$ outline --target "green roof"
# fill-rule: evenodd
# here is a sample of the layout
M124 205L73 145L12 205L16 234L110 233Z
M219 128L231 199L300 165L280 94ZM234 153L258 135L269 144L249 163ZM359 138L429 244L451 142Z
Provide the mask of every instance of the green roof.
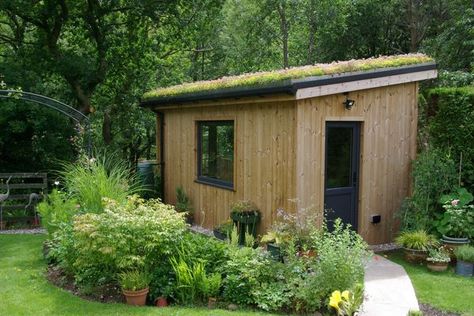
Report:
M354 60L335 62L327 64L319 64L304 66L272 71L250 73L234 76L229 76L214 80L192 82L168 87L158 88L144 94L143 101L162 98L181 96L196 93L211 92L224 89L233 88L239 88L265 86L282 82L286 80L346 73L405 66L418 64L432 62L432 58L426 55L417 53L418 54L410 54L390 56L384 56L373 58Z

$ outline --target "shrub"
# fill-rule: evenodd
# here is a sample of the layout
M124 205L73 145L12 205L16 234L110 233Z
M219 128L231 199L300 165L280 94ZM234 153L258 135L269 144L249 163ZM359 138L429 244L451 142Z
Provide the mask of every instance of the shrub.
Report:
M221 275L217 273L207 275L205 271L205 264L202 262L195 262L191 265L189 265L182 259L177 259L173 257L170 260L171 264L176 275L176 293L178 302L185 304L200 302L202 302L209 297L218 293L221 283Z
M437 244L437 240L434 236L429 234L423 230L419 230L415 231L405 231L400 234L395 240L398 245L405 248L409 249L422 250L426 251Z
M39 203L37 207L38 211L41 216L42 220L42 224L46 229L49 235L52 236L54 232L58 230L62 223L71 223L73 217L78 211L77 202L75 199L71 198L64 192L54 189L46 198L46 199Z
M449 148L452 154L454 161L458 164L457 171L460 171L458 186L465 186L470 192L474 192L474 147L469 144L474 143L474 86L454 88L437 88L426 91L426 98L428 102L428 108L426 111L426 126L429 136L429 142L434 146L438 148Z
M434 224L439 233L452 237L463 238L470 238L474 237L474 205L468 205L473 199L473 195L468 192L463 188L459 188L455 194L443 196L440 200L443 204L445 212L439 216L439 220L435 221Z
M76 198L84 212L99 213L103 211L104 207L102 199L107 198L114 200L118 203L125 203L128 196L139 192L141 188L137 179L132 173L128 165L115 155L107 154L99 154L94 158L89 159L84 157L74 164L64 164L64 170L61 175L64 181L67 190L71 193L72 197Z
M462 261L474 263L474 246L464 245L456 248L455 247L454 254L455 254L457 259Z
M73 248L75 258L71 265L77 282L93 285L100 283L112 281L119 272L129 270L142 269L146 267L156 267L166 258L174 253L180 244L186 228L182 215L178 213L170 206L163 204L158 200L145 201L135 196L128 198L126 205L122 205L112 200L108 200L103 213L99 214L89 213L77 216L74 221L73 234Z
M362 237L352 230L351 225L344 225L340 219L336 219L334 223L333 231L328 231L324 224L323 234L315 236L315 248L319 257L313 266L314 273L317 277L316 282L321 302L335 290L340 289L351 289L358 283L362 283L364 275L364 266L371 254L367 249L367 244L363 241Z
M177 187L176 190L176 195L177 199L175 209L176 207L176 211L181 212L185 212L191 214L193 213L193 209L191 205L191 202L189 198L182 187Z
M440 196L452 190L456 185L456 174L455 163L447 152L437 149L430 149L418 155L418 157L414 162L412 175L413 179L413 192L412 197L404 202L400 214L403 230L416 230L418 229L431 230L433 226L433 222L440 211L438 200Z

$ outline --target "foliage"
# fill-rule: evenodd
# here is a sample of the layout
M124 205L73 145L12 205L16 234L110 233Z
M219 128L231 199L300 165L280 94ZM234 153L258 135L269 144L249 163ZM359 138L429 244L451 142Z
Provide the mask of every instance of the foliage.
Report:
M78 213L78 205L76 200L70 197L64 192L60 191L54 188L53 190L43 201L38 204L37 209L42 219L42 223L51 237L60 227L62 223L67 223L71 224L73 216Z
M55 251L58 255L62 265L72 272L77 282L86 285L93 285L113 281L116 275L121 271L156 267L167 256L173 253L180 243L186 226L181 215L175 212L173 208L156 200L145 201L134 196L129 198L126 204L122 205L112 200L108 200L103 213L98 214L90 213L79 215L75 217L73 228L60 231L55 235L58 240ZM66 256L66 260L62 260L61 256Z
M443 203L444 213L440 215L438 220L434 222L434 224L439 233L452 237L465 238L469 238L474 237L474 205L467 205L473 201L473 195L464 188L461 188L454 194L442 196L440 200Z
M437 83L438 87L463 87L471 85L474 85L474 73L463 71L448 71L444 70L439 72Z
M261 242L274 242L280 245L284 248L289 243L295 243L305 250L310 248L311 236L316 234L319 231L316 225L320 218L319 213L314 208L311 207L299 210L297 214L289 213L282 209L277 209L276 218L268 232L261 238Z
M474 247L469 245L463 245L459 247L457 247L454 249L454 253L457 259L462 261L474 263Z
M335 310L339 316L352 316L357 312L363 301L363 287L361 284L357 284L352 291L346 290L341 293L339 290L334 291L331 295L329 302L329 306Z
M449 251L447 250L443 247L438 247L440 248L433 248L429 249L429 254L426 260L432 262L440 262L449 263L451 260Z
M355 284L363 282L364 270L365 262L369 259L371 254L367 249L367 244L363 241L362 237L352 230L351 225L344 225L340 219L335 219L332 232L324 228L322 234L317 234L313 236L317 255L317 265L313 268L318 278L316 281L318 285L318 291L322 297L326 297L334 290L343 288L348 289L352 288Z
M419 154L413 165L412 178L413 176L413 192L412 197L405 201L399 215L401 216L403 230L410 230L423 229L428 230L432 229L432 224L440 208L438 202L440 196L452 190L456 185L456 171L454 162L449 154L442 150L434 148L431 148Z
M209 297L218 294L221 283L221 276L218 272L207 276L205 269L205 264L202 262L194 262L191 266L182 259L177 259L173 256L170 260L171 264L176 275L176 289L178 302L185 304L200 302L202 302Z
M402 247L409 249L422 250L426 251L430 249L430 247L436 246L437 242L436 238L432 235L428 234L425 230L418 230L416 231L404 231L395 239L396 243Z
M456 163L456 173L458 177L458 181L457 186L462 186L472 193L474 193L474 149L468 145L474 142L474 87L451 88L437 88L426 91L426 98L428 102L426 113L426 127L429 137L429 141L434 147L439 148L449 149L451 153L452 158Z
M216 227L215 229L220 232L226 236L229 236L231 233L234 227L234 224L232 220L230 219L229 219Z
M86 212L99 213L104 210L103 198L113 199L118 203L125 203L129 195L140 192L140 186L136 177L132 174L128 165L114 154L106 153L100 153L94 158L83 157L75 163L71 164L64 164L64 170L61 174L67 189L71 194L79 203L82 211Z
M314 76L318 76L357 71L364 71L381 68L404 66L432 61L432 59L422 54L407 54L409 55L391 56L344 62L340 62L331 64L321 64L313 66L298 67L276 71L248 74L231 77L224 77L218 80L194 82L166 88L163 88L148 92L144 95L144 99L150 99L206 91L247 86L253 86L268 85L274 83L278 83L286 80Z
M252 202L247 200L241 200L234 202L231 206L231 212L234 213L246 213L257 212L258 210L257 206Z
M175 315L198 316L208 316L211 312L214 316L267 316L278 315L243 308L236 311L232 311L216 308L211 311L206 307L196 307L170 306L166 308L158 308L150 307L138 308L124 304L104 304L82 298L51 284L44 276L47 266L46 262L42 258L40 250L46 236L41 234L25 235L0 235L0 280L2 295L2 304L0 304L0 315L30 315L47 316L52 315L75 316L79 314L84 315L98 315L109 316L124 315L137 316L149 315L164 316Z
M184 190L181 186L180 186L176 188L176 195L177 199L175 209L176 207L176 211L181 212L185 212L191 214L192 214L193 210L189 197L186 194Z
M423 316L423 313L421 311L417 310L409 310L408 314L406 315L409 316Z
M150 277L147 272L142 271L138 270L133 270L129 271L123 272L119 274L119 283L122 289L130 291L136 291L141 290L147 288L150 282Z

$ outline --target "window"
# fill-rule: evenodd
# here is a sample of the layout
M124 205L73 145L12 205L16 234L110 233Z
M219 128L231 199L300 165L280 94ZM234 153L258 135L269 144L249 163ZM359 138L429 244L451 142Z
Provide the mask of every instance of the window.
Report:
M233 188L233 173L234 151L234 121L199 121L198 126L198 182L205 183L231 189Z

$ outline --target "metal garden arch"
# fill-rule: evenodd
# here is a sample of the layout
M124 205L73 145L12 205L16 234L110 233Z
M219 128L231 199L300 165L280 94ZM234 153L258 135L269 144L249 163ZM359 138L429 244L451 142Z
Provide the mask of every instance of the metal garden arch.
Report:
M90 121L88 117L81 112L70 106L57 100L41 95L33 93L14 90L0 90L0 98L4 98L19 99L43 105L59 112L70 118L80 125L84 127L86 138L86 151L89 157L90 155L91 157L92 145Z

